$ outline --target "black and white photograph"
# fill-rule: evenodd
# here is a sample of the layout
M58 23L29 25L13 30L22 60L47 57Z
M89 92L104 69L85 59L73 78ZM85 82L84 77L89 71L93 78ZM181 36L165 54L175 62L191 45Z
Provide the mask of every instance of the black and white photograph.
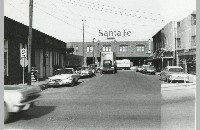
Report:
M4 0L4 14L3 18L4 34L4 51L3 55L4 73L4 83L3 87L4 101L4 129L13 130L31 129L50 130L196 130L196 50L197 46L196 31L196 0L79 0Z

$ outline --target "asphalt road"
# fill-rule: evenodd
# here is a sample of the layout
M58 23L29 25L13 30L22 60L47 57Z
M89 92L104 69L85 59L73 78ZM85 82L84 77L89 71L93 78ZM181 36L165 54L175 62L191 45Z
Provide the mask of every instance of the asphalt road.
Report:
M98 73L96 77L85 79L81 79L78 85L71 87L51 88L46 90L42 92L42 97L35 107L30 110L25 114L21 114L13 115L9 123L4 126L5 129L74 129L113 129L117 128L126 129L138 129L142 130L144 129L153 130L161 128L161 91L160 82L158 76L152 75L146 75L132 71L120 71L116 74L107 74L99 75Z

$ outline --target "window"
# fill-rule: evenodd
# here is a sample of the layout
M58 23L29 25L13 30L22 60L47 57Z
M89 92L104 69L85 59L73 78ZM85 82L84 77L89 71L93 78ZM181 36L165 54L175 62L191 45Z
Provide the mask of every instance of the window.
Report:
M180 27L180 22L177 22L177 27Z
M137 53L138 52L144 52L144 45L140 45L136 46Z
M87 52L93 52L93 46L87 46Z
M8 77L8 40L4 40L4 75L7 75Z
M192 36L192 46L196 46L196 36Z
M120 52L127 52L128 50L128 46L126 45L121 45L120 48Z
M192 14L191 21L191 25L196 25L196 14Z
M177 38L177 48L181 48L181 39L179 38Z
M109 45L105 46L103 46L103 51L107 51L107 52L111 51L111 46Z

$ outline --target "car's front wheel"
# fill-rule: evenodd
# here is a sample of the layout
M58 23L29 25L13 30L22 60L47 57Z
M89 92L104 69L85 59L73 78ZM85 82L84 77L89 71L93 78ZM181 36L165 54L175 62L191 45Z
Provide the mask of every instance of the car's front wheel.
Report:
M75 79L73 79L71 85L71 87L75 86Z

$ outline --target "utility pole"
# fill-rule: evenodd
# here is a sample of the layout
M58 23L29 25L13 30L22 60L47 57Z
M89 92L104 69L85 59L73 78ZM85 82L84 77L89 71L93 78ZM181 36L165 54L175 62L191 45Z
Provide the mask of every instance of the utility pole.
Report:
M93 38L93 64L95 64L94 59L94 39L96 38Z
M174 60L174 65L177 66L176 48L177 49L176 40L178 39L176 38L176 32L175 32L175 56L174 56L175 60ZM176 31L176 30L175 30Z
M83 62L82 66L84 66L85 65L84 60L85 60L84 51L84 21L85 21L87 20L82 20L83 22Z
M33 0L30 0L29 7L29 29L28 44L28 85L31 85L31 49L32 35L32 25L33 11Z

